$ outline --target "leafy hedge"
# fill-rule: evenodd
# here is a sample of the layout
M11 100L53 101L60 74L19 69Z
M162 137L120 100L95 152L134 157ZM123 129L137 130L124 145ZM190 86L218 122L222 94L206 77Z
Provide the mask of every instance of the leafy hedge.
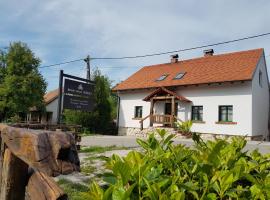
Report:
M116 200L136 199L153 200L179 200L186 199L190 200L194 199L203 200L228 199L270 199L270 177L269 173L270 165L269 159L270 155L262 155L256 150L250 153L244 152L243 148L246 146L246 140L241 137L233 137L230 142L226 140L220 139L204 142L197 133L192 136L195 143L195 148L189 148L182 145L172 145L174 135L167 135L164 130L158 130L159 137L157 138L152 132L146 141L139 139L136 141L145 150L142 152L132 151L124 158L114 155L108 160L107 167L113 172L105 175L104 179L109 185L104 189L94 182L90 187L88 192L80 194L86 199L105 200L111 199Z

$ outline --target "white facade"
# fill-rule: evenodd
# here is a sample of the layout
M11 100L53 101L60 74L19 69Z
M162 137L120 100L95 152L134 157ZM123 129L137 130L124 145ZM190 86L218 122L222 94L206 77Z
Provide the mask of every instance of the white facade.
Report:
M182 86L177 88L176 93L192 101L191 103L178 102L177 117L184 121L191 119L191 110L192 106L203 106L203 123L194 123L192 127L192 131L202 133L207 133L227 135L260 136L267 138L268 136L269 95L269 84L264 56L262 56L253 77L252 81L242 81L208 85L208 84L184 87ZM134 90L127 92L119 92L118 94L120 98L119 117L118 128L139 128L140 124L138 119L134 119L135 106L142 106L143 108L142 118L143 118L150 114L150 102L143 101L144 98L150 94L153 90ZM219 117L219 105L233 105L233 123L222 124L218 123ZM164 114L165 106L165 102L157 102L154 106L154 114ZM149 127L149 118L143 122L145 128ZM261 86L259 83L259 73L261 73Z
M252 85L252 134L255 135L259 135L267 133L268 136L269 110L269 82L268 78L266 65L265 58L266 57L262 56L259 62L255 72L253 76ZM260 86L259 82L260 71L262 77Z
M53 101L46 105L46 111L48 112L52 112L52 116L51 123L55 124L57 123L57 119L58 103L58 98L54 99Z

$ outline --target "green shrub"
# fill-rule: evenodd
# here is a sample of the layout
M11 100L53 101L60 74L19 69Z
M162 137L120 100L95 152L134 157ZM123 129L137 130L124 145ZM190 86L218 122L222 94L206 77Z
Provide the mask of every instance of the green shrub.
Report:
M191 120L187 120L189 121L176 122L176 124L175 122L176 126L180 132L189 133L191 132L191 128L193 124Z
M192 136L195 143L195 148L189 148L182 145L172 145L174 135L167 135L164 130L157 130L158 134L162 139L158 139L151 133L146 141L137 138L138 143L144 150L144 152L131 151L126 157L122 158L116 155L111 156L106 167L112 171L106 174L103 179L109 184L106 189L102 188L96 183L91 184L88 192L84 192L81 194L86 199L105 200L109 199L118 200L134 199L155 200L181 200L186 199L190 200L241 199L270 199L270 173L269 175L270 163L269 161L270 155L262 155L256 150L249 154L243 150L246 144L246 140L241 137L233 137L230 142L226 140L220 139L204 142L197 133Z
M19 115L15 115L11 117L10 117L8 121L11 123L17 123L21 122L21 117L20 119Z

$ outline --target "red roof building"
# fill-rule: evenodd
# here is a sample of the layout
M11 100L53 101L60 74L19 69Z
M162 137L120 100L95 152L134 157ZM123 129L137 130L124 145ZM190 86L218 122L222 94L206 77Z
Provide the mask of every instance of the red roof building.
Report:
M112 89L115 91L120 91L134 89L153 88L162 87L177 86L201 84L214 83L227 82L234 81L251 80L259 60L264 54L263 49L255 49L253 50L244 51L215 55L207 55L197 58L185 60L174 60L174 62L149 66L144 67L132 75L127 79ZM182 79L174 79L180 73L185 73ZM156 80L163 75L168 75L163 81L158 81Z
M269 94L269 83L264 51L263 49L258 49L229 53L215 55L213 49L204 51L202 57L185 60L178 59L178 55L173 55L169 63L146 66L142 68L124 81L115 86L113 89L119 95L119 105L118 120L119 134L132 135L137 130L139 135L141 130L156 126L169 127L174 127L176 121L182 121L193 120L192 131L203 133L219 134L226 135L247 135L248 137L266 139L268 138Z

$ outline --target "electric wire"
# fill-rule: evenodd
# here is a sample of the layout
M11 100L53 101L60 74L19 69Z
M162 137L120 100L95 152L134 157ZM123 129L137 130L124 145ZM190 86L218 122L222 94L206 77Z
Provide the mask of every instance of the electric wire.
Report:
M225 44L237 42L250 39L261 37L265 36L270 35L270 31L266 33L260 34L236 39L220 42L204 45L193 47L182 49L170 51L156 53L150 54L140 55L132 56L114 57L93 57L89 59L94 60L113 60L132 59L143 58L148 57L157 56L175 53L181 52L194 50L199 49L216 46ZM78 59L64 62L48 65L46 66L42 66L39 68L47 68L55 66L67 64L84 60L84 58L80 58L82 59Z

